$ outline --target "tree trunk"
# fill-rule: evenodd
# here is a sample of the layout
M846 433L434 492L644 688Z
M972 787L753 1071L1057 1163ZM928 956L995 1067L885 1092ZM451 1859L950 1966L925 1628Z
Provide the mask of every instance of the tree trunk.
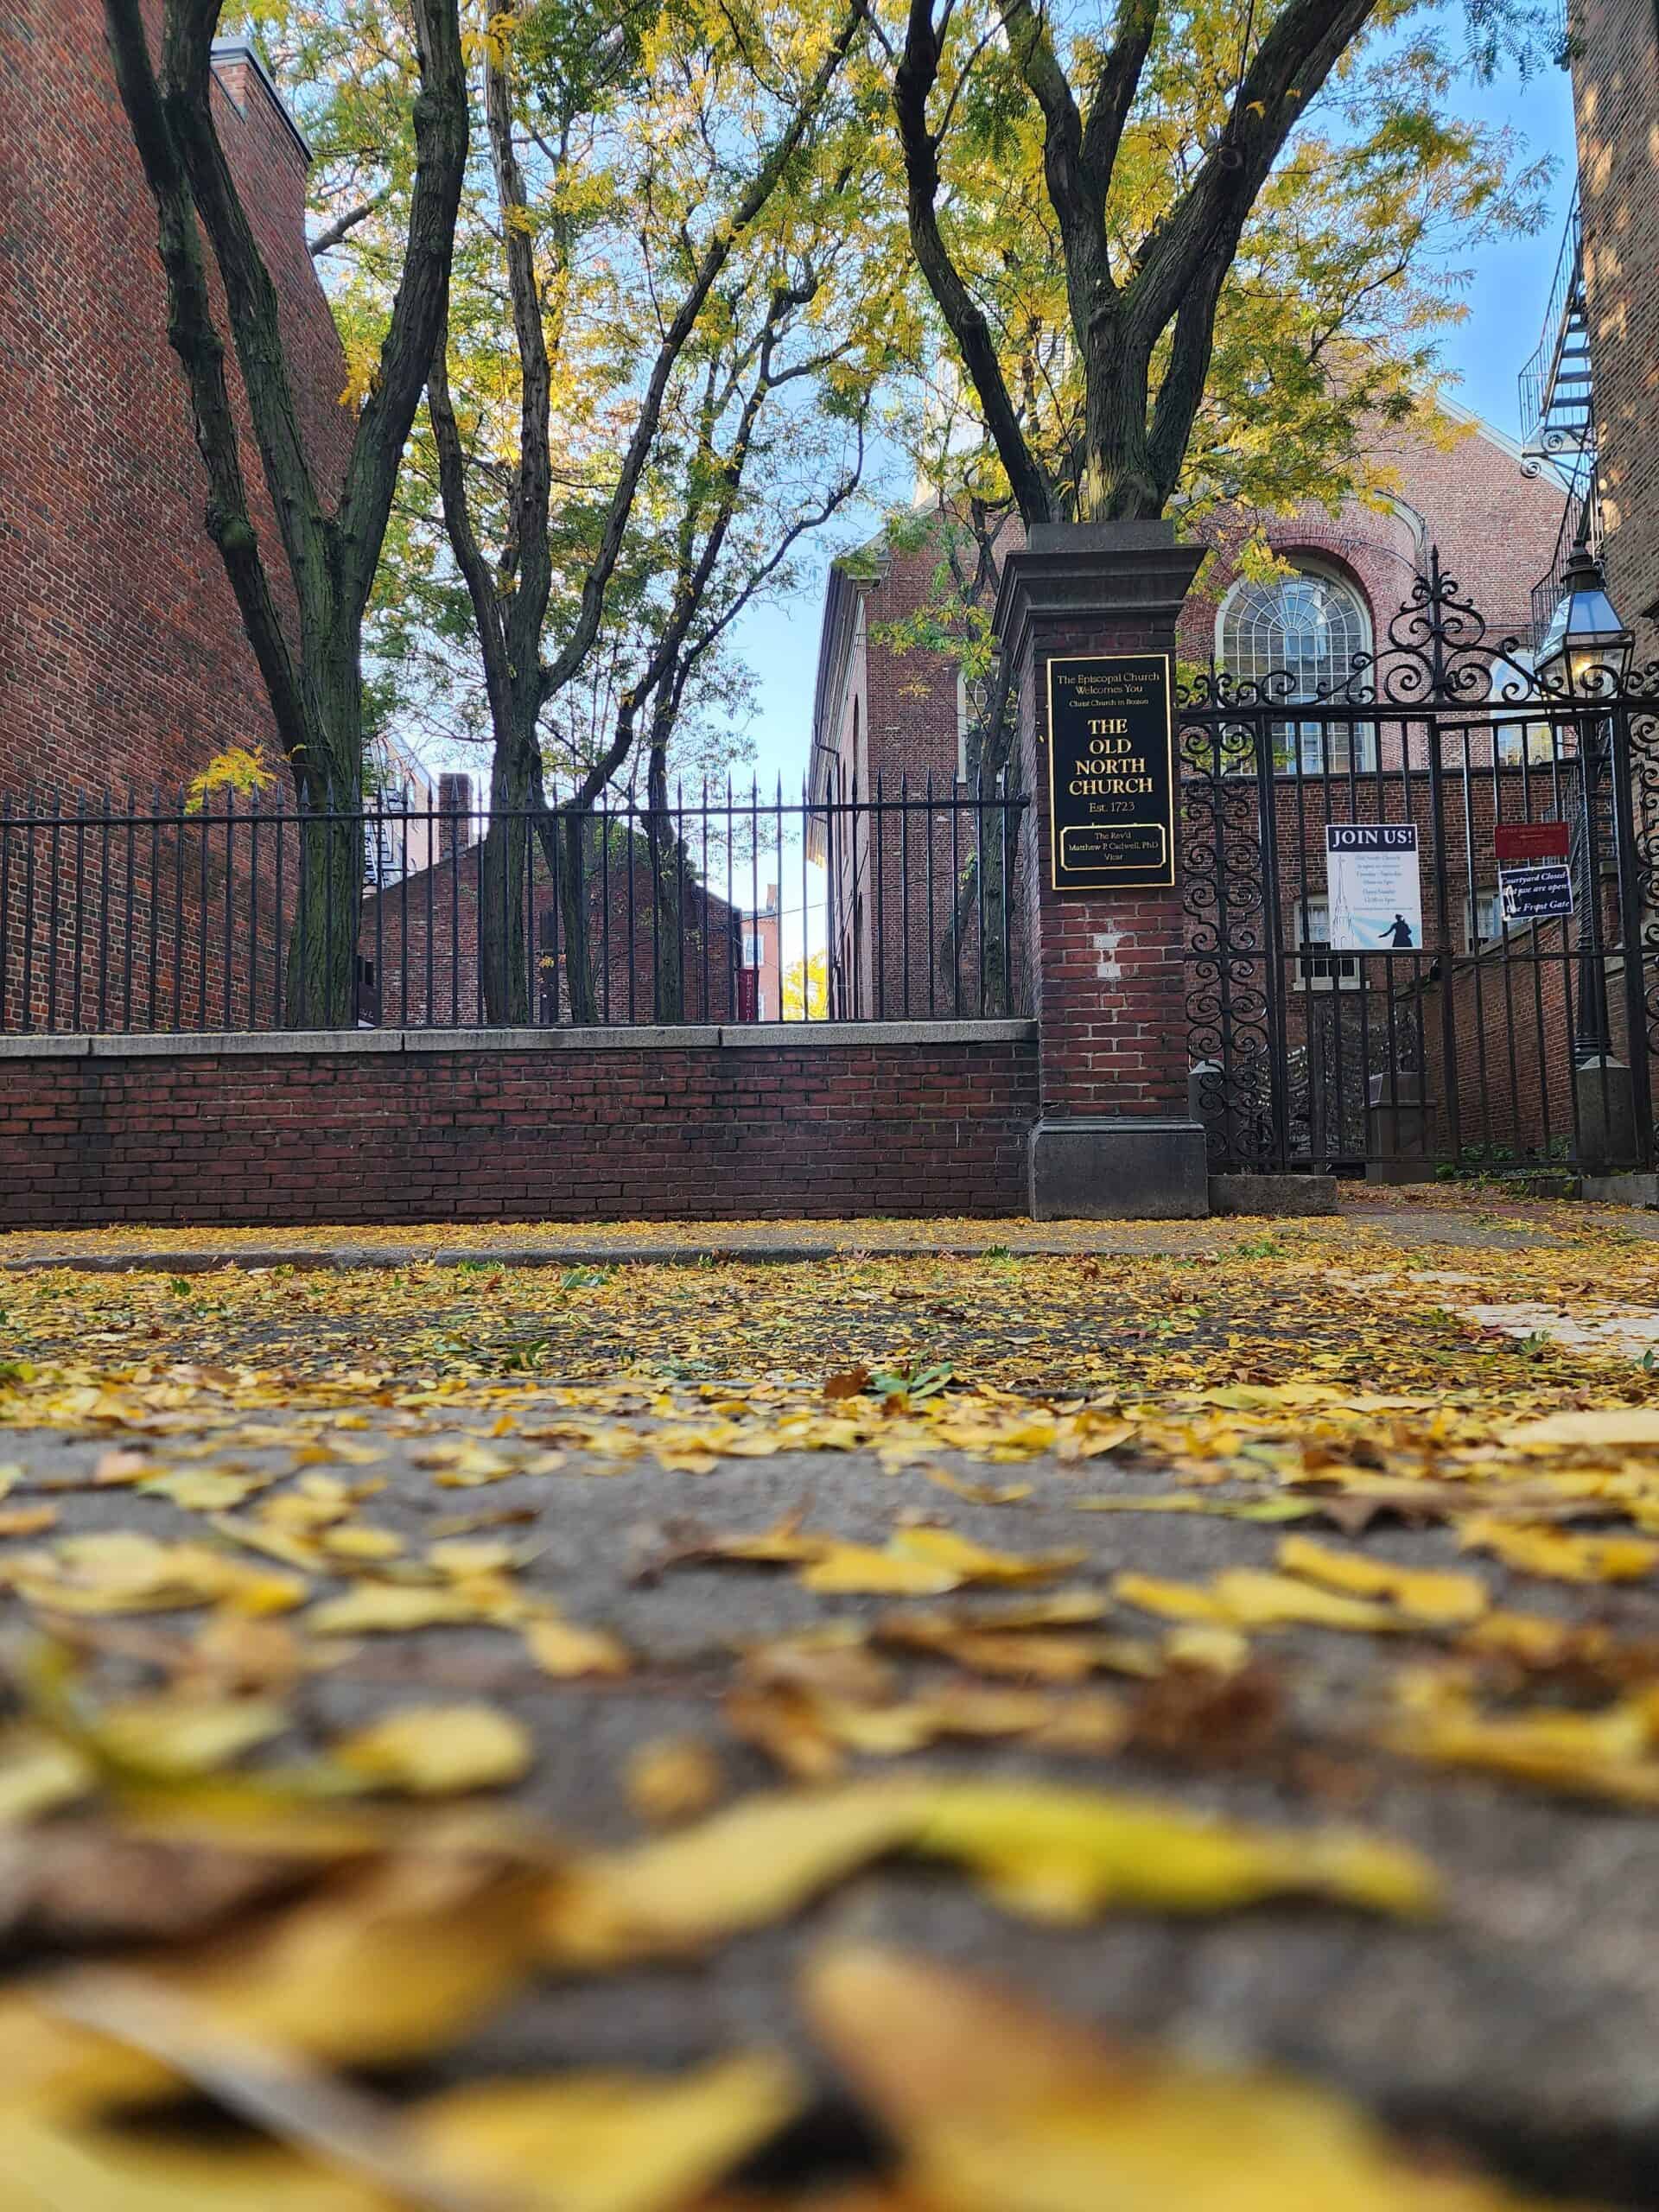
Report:
M529 772L514 766L508 749L497 744L492 775L489 826L481 848L479 931L480 971L486 1019L492 1025L527 1026L532 1019L531 954L531 903L528 896L531 854L529 820L532 795Z
M1082 349L1085 384L1084 423L1076 480L1075 518L1083 524L1160 517L1169 493L1156 482L1148 436L1148 362L1131 354L1116 316L1100 317Z
M357 958L365 877L360 796L348 791L332 800L320 791L315 799L302 798L299 836L297 898L287 954L286 1026L296 1028L343 1029L357 1027Z
M647 782L647 836L652 886L653 998L655 1019L664 1025L684 1020L683 918L680 893L680 848L668 798L665 754L654 746L650 757Z
M587 829L591 817L586 811L562 810L558 817L562 858L560 874L560 909L564 938L566 979L573 1024L593 1026L598 1018L592 967L586 862Z
M296 904L288 952L287 1022L293 1027L351 1028L358 1024L357 961L365 884L362 783L362 698L356 626L341 621L340 632L302 671L307 740L293 764L300 820Z

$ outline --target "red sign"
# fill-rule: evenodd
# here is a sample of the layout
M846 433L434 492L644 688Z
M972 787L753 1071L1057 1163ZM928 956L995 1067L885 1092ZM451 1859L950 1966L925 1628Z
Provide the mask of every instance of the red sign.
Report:
M1522 864L1549 861L1566 861L1569 854L1569 827L1565 822L1539 822L1495 825L1494 845L1499 863Z

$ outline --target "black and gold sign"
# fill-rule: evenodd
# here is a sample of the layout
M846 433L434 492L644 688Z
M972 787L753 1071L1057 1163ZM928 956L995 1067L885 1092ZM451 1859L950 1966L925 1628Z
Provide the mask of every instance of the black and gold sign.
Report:
M1173 775L1170 656L1151 652L1057 658L1048 664L1049 785L1052 883L1056 890L1164 887L1174 885Z

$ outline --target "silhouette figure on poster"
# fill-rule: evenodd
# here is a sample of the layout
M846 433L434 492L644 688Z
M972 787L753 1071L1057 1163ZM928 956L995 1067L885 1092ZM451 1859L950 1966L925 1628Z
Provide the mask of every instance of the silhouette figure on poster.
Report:
M1396 911L1392 926L1388 932L1388 940L1392 949L1411 949L1414 942L1410 924L1403 915Z

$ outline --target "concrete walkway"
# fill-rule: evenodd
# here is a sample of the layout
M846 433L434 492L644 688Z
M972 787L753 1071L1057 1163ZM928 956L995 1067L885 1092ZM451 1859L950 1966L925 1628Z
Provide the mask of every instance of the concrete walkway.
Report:
M355 1226L229 1230L130 1228L75 1231L15 1231L0 1237L0 1272L154 1272L186 1274L227 1268L313 1270L395 1269L416 1265L556 1268L634 1265L705 1266L722 1261L799 1264L837 1257L1198 1256L1228 1254L1264 1235L1286 1243L1332 1233L1332 1217L1287 1219L1231 1216L1191 1222L1067 1222L1037 1224L1018 1219L915 1221L893 1219L594 1224L591 1227L528 1224L448 1224L392 1229ZM1475 1250L1525 1249L1600 1223L1634 1236L1659 1243L1659 1213L1635 1208L1509 1197L1499 1188L1425 1187L1421 1192L1345 1189L1339 1217L1411 1245L1427 1243Z

